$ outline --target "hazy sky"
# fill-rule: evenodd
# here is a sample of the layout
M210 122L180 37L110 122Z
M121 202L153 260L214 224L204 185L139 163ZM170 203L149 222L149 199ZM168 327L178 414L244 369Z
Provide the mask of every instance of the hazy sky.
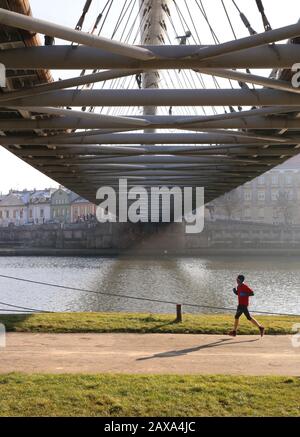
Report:
M10 188L41 188L58 185L56 183L0 147L0 192L6 193ZM34 16L74 28L81 14L85 0L39 0L30 0ZM275 28L294 23L300 18L300 5L299 0L287 0L280 2L272 0L263 0L265 10L271 24ZM213 25L215 32L221 41L232 40L233 35L220 0L202 0L208 17ZM194 0L176 0L177 5L181 7L189 6L191 15L194 19L202 44L211 44L212 40L209 28L201 16ZM254 0L236 0L237 4L247 17L257 32L263 31L262 22ZM112 30L125 0L114 0L109 17L103 29L102 36L111 37ZM224 0L238 37L248 36L247 30L241 23L238 13L233 4L232 0ZM92 7L86 19L83 30L89 31L93 25L96 17L106 4L106 0L93 0ZM52 73L54 78L75 76L78 72L74 71L56 71ZM182 26L174 18L178 33L182 33ZM56 40L56 44L70 44L60 40ZM175 34L171 37L172 43L176 44ZM115 39L119 38L120 34L116 33ZM186 14L187 22L190 15ZM138 6L138 0L135 1Z

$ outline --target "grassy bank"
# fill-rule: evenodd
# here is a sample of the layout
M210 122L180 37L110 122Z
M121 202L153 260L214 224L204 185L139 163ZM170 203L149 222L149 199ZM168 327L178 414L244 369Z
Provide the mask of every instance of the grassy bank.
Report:
M300 378L280 377L179 376L107 375L33 375L12 374L8 375L0 375L0 416L161 416L288 416L300 416L300 403L299 399L300 383Z
M7 331L22 332L69 333L92 332L96 333L115 332L142 333L169 333L226 334L232 327L233 319L233 315L223 315L217 314L203 315L193 315L183 314L183 323L174 323L174 315L167 315L131 313L57 313L53 314L27 315L16 315L0 316L0 322L6 326ZM300 323L300 317L274 316L257 316L258 320L265 325L267 334L288 334L292 332L292 328L295 323ZM257 334L257 329L242 316L240 327L240 334Z

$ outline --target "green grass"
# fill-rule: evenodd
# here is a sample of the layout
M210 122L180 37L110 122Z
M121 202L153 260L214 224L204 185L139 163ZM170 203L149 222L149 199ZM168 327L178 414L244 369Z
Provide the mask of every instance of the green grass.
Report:
M183 323L174 323L174 315L143 314L137 313L57 313L53 314L27 315L16 315L0 316L0 323L5 324L7 331L22 332L69 333L106 333L110 332L145 333L186 333L223 334L228 332L232 328L233 320L233 315L223 315L217 314L203 315L197 315L183 314ZM258 320L265 325L267 334L288 334L292 332L292 328L295 323L300 323L300 317L274 316L257 316ZM242 316L239 334L257 334L257 329Z
M9 374L0 376L0 416L131 416L135 417L142 416L256 416L300 416L300 378L290 377L192 376L160 375L154 376L134 375L37 375Z

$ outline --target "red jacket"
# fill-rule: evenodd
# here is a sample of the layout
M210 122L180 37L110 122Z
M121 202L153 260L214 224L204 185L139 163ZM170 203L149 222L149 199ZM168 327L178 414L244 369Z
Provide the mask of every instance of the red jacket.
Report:
M247 284L243 283L237 286L237 288L238 301L239 305L249 306L249 296L253 296L254 295L253 291Z

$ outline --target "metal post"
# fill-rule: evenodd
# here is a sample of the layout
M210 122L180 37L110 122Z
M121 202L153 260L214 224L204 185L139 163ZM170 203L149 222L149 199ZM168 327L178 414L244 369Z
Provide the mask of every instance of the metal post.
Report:
M198 69L194 71L206 74L220 77L224 78L233 79L245 83L250 83L262 86L273 89L276 89L293 93L298 94L300 93L300 88L295 88L289 83L285 81L274 79L267 78L257 75L245 73L232 70L220 69Z
M27 30L30 32L35 32L69 41L76 43L98 48L106 50L110 52L119 54L137 59L145 60L155 58L154 54L147 49L126 44L102 37L69 28L65 26L58 25L44 20L40 20L35 18L0 8L0 23L5 25Z
M9 106L21 107L28 106L71 106L75 107L90 106L97 106L118 107L147 106L151 101L151 106L222 106L226 105L237 106L281 106L285 105L294 106L300 106L300 96L295 94L276 90L260 89L255 91L242 89L173 89L113 90L95 89L97 90L81 90L77 91L69 90L55 91L37 96L14 100Z
M152 144L239 144L270 144L268 137L266 140L261 139L243 138L234 135L230 135L202 133L191 134L187 133L171 133L167 134L161 133L144 133L124 134L107 134L97 135L90 137L74 137L67 135L69 134L45 137L31 137L21 136L1 137L1 145L9 145L16 144L31 145L36 144L40 145L45 144L53 145L64 144L73 146L77 144L81 145L84 144L88 145L101 144ZM300 144L300 136L291 138L283 138L285 144Z
M255 109L252 117L245 114L246 111L229 114L224 114L224 120L215 118L215 116L200 117L174 116L156 116L152 117L144 116L146 120L151 122L155 127L160 129L181 128L206 128L229 129L269 129L273 130L280 129L295 129L300 130L300 122L299 118L293 118L284 116L268 117L255 116ZM120 130L122 126L106 121L93 119L95 120L78 119L78 117L71 116L65 117L31 120L14 119L0 120L0 130L9 131L44 129L97 129L97 132L89 131L87 135L109 133L114 129ZM296 112L298 109L293 107L291 111L280 110L283 112ZM236 115L240 116L227 119L225 115ZM123 124L122 129L127 130Z
M198 51L198 55L199 55L201 59L206 59L230 53L233 53L241 50L277 42L296 37L300 35L300 21L298 23L280 28L242 38L240 39L230 41L216 45L212 47L203 48Z
M165 39L165 33L162 26L162 23L166 23L166 13L163 4L168 8L170 5L170 0L163 0L165 2L148 0L140 0L140 15L141 37L141 45L162 45ZM155 89L159 88L160 74L157 70L147 70L142 76L142 84L143 88ZM157 106L144 106L143 115L156 115L157 111ZM155 132L155 129L151 129L150 132Z
M7 49L0 51L0 60L7 68L16 69L60 69L64 70L71 69L139 69L143 70L166 69L234 68L246 68L261 69L286 68L290 69L293 64L299 62L299 48L297 44L278 44L275 51L273 46L264 46L253 49L242 50L233 54L228 54L212 60L201 60L196 57L192 57L193 53L202 46L167 45L155 46L144 46L155 53L157 58L144 61L114 54L100 49L83 46L79 46L74 49L64 45L58 46L35 47Z
M114 123L115 123L122 127L122 125L130 128L135 127L145 127L151 123L142 119L134 118L130 119L123 117L104 115L106 114L98 114L87 112L81 111L77 111L52 107L33 107L29 106L21 109L31 112L34 112L48 114L63 116L67 116L71 115L76 116L80 119L93 120L98 120L102 122L110 122L113 127ZM18 110L19 108L9 106L10 109L14 109Z
M177 304L176 307L176 323L181 323L182 321L182 306L181 304Z
M277 106L275 107L259 108L231 113L227 113L219 114L208 116L200 116L202 117L192 116L189 120L186 116L178 119L176 122L178 125L183 123L186 125L190 124L197 123L213 122L218 121L242 119L243 120L246 118L261 115L288 114L288 113L297 111L297 108L289 106Z
M57 90L95 83L98 82L110 80L139 73L142 71L140 70L111 70L107 71L101 72L78 77L72 78L35 86L27 89L12 91L0 96L0 103L5 102L16 99L26 97L37 95Z

